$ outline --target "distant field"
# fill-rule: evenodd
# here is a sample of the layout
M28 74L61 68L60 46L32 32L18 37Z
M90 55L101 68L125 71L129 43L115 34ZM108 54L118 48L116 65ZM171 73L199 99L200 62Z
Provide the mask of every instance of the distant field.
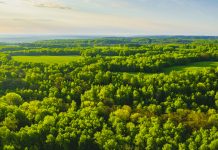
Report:
M206 61L202 62L199 62L188 64L184 66L179 66L169 67L162 70L164 71L159 73L169 73L173 71L179 71L179 72L183 71L198 70L211 67L218 67L218 62L216 61ZM144 75L148 76L156 74L160 74L158 73L152 73L136 72L115 72L118 73L124 74L125 73L131 75L138 75L140 74L146 76Z
M218 62L216 61L207 61L203 62L199 62L193 63L183 66L179 66L171 67L164 69L164 72L167 73L171 72L172 71L181 71L194 70L206 68L211 67L218 67Z
M68 62L74 61L79 59L83 59L83 57L81 56L14 56L12 58L16 61L23 62L27 62L40 63L53 64L57 63L58 64L70 63Z

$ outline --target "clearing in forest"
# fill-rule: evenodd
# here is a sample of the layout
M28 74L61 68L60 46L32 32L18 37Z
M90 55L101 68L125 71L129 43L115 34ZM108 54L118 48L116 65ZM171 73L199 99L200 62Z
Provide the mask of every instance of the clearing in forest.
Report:
M23 62L27 62L40 63L53 64L57 63L58 64L62 64L71 62L76 60L84 58L81 56L13 56L12 58L16 61Z
M168 73L172 71L182 71L193 70L197 70L205 68L214 67L218 67L218 62L216 61L206 61L202 62L197 62L189 64L182 66L175 66L163 69L164 71L164 73Z

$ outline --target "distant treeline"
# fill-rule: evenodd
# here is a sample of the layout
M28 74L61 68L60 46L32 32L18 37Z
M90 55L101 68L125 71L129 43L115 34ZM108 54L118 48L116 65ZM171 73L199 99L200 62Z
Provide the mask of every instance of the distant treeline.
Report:
M149 37L116 37L118 38L110 37L106 38L90 39L67 39L53 40L49 40L39 41L31 43L25 43L19 44L20 46L25 47L37 47L56 48L76 47L81 47L98 46L102 46L119 45L134 46L139 46L147 44L167 44L171 43L182 44L189 44L195 42L203 43L202 42L202 41L216 43L218 43L218 37L204 36L156 36L153 36Z

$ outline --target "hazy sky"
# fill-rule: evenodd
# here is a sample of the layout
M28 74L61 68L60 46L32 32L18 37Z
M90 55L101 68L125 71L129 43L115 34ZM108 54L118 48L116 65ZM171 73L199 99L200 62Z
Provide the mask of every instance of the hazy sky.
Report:
M218 35L218 0L0 0L0 34L57 34L102 35L180 35Z

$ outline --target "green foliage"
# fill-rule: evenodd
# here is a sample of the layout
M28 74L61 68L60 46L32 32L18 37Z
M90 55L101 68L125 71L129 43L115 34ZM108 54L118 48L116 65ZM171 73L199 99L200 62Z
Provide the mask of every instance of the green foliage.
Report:
M165 38L151 37L149 38L108 38L81 40L62 40L42 41L31 43L24 43L12 46L1 45L0 50L6 54L0 54L0 149L28 149L32 150L43 149L65 150L72 149L147 149L184 150L188 149L213 150L218 149L218 111L218 69L217 65L218 57L218 49L217 40L213 39L201 40L203 38L189 37L183 37Z
M23 99L22 98L19 94L13 93L7 93L6 95L1 98L1 100L5 102L9 105L17 105L18 106L22 104L23 103Z
M214 140L210 143L210 145L209 146L211 150L217 150L218 148L218 139Z

